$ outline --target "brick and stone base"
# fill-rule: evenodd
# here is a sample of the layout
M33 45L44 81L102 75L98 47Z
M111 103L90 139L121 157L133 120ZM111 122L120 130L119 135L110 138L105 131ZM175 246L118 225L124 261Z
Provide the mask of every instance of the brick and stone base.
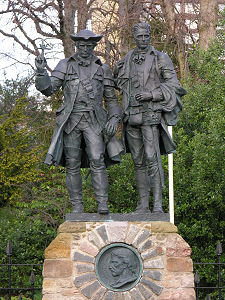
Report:
M45 251L45 259L43 273L43 300L84 300L88 299L97 300L166 300L191 300L195 299L193 271L193 264L190 257L191 251L190 247L177 232L177 227L168 222L96 222L74 222L66 221L59 227L57 236ZM123 292L113 291L102 285L99 281L95 271L95 259L99 252L107 246L114 243L124 243L134 248L140 254L143 265L143 273L138 283L131 289Z

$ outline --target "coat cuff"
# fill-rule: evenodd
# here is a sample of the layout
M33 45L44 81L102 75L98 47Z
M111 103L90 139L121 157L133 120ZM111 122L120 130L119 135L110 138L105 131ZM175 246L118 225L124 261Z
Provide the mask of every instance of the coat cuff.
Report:
M152 101L154 102L158 102L163 100L163 94L160 88L157 88L151 91L152 95Z
M116 107L111 107L109 113L109 119L113 117L113 116L117 117L121 119L122 111L120 107L118 106L114 106Z
M46 71L43 75L42 75L38 73L36 74L35 81L35 85L37 90L42 91L46 90L47 89L51 86L51 81L49 76Z

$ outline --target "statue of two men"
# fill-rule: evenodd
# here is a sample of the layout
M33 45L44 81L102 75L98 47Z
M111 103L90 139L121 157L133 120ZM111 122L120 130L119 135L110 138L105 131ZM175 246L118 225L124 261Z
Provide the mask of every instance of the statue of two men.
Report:
M106 171L106 167L111 164L120 162L120 156L124 151L125 143L131 154L134 162L137 185L140 199L136 211L149 212L149 196L150 186L152 187L154 202L153 212L162 212L162 199L163 173L160 154L174 152L175 146L168 133L166 125L176 125L178 112L182 109L179 98L186 93L179 85L171 60L166 54L156 51L150 44L150 25L146 23L138 23L133 28L133 36L137 47L116 63L113 76L108 65L104 64L93 53L95 47L102 37L88 30L82 30L75 35L71 34L71 38L75 41L77 51L69 58L61 60L53 71L51 77L47 74L45 58L41 55L36 58L36 88L48 97L62 87L64 98L64 103L56 112L56 124L52 139L45 162L46 164L62 165L66 167L66 183L71 202L74 208L73 212L83 213L81 167L90 167L93 185L100 214L108 214L108 181ZM123 146L115 136L120 120L124 122L124 129L122 135ZM123 112L118 103L115 92L115 88L119 89L122 95Z

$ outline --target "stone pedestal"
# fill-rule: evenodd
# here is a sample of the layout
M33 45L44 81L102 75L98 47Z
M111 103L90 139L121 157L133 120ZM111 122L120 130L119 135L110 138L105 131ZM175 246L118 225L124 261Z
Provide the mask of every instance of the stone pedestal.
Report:
M156 222L108 221L76 222L66 221L59 227L57 236L48 247L45 252L45 259L43 273L43 300L69 300L84 300L88 299L97 300L141 300L145 299L158 300L191 300L195 299L193 271L193 264L190 257L191 251L189 246L177 232L177 227L168 222ZM135 250L140 256L143 266L140 277L133 287L125 291L116 291L102 284L97 276L96 267L96 259L101 251L106 247L115 243L124 244Z

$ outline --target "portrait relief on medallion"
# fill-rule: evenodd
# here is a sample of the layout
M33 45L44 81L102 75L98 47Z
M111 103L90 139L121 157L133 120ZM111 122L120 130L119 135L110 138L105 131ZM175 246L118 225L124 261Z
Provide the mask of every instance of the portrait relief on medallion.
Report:
M106 287L111 290L116 291L125 291L130 289L136 285L140 279L143 270L142 261L139 255L135 249L123 243L115 243L109 245L102 250L98 255L96 259L95 267L97 276L100 282Z
M81 294L89 299L97 300L110 299L115 298L119 295L133 298L135 293L135 299L141 299L141 294L146 300L160 295L164 289L163 285L164 279L163 280L165 266L164 261L164 251L157 246L154 242L150 230L134 225L127 226L122 236L116 240L113 234L115 229L115 224L110 222L91 230L86 237L84 237L74 252L74 272L75 270L74 286L79 290Z

